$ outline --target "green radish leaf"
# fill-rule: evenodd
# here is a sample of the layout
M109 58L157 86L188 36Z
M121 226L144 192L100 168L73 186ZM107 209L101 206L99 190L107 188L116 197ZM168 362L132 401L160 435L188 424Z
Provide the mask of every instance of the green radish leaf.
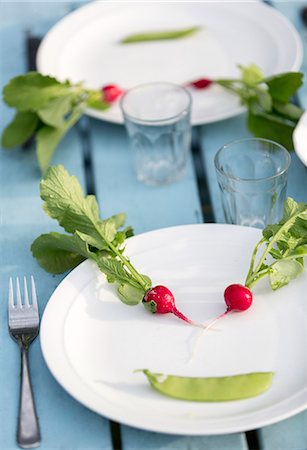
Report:
M132 277L125 269L122 262L114 258L107 257L103 256L98 258L97 263L99 268L107 277L109 282L117 282L120 284L128 284L140 289L142 288Z
M96 230L96 225L99 221L99 211L97 202L95 196L91 195L84 197L83 191L79 182L75 176L70 176L62 165L50 167L47 171L45 176L40 183L40 193L41 197L44 202L43 206L48 215L52 218L56 219L63 228L68 232L73 233L78 230L80 232L91 236L96 239L100 243L101 237ZM95 247L99 248L99 244Z
M249 109L247 121L249 130L257 137L265 138L279 143L283 146L290 151L292 151L294 147L293 146L292 136L296 123L295 123L275 114L253 109Z
M276 237L275 241L287 243L286 248L295 248L296 245L302 243L302 239L307 239L307 204L295 202L292 198L288 197L285 202L283 216L281 220L278 224L268 225L263 231L263 235L267 241Z
M139 304L143 299L145 293L144 289L140 288L137 288L128 284L123 284L118 287L117 292L120 299L123 303L131 306Z
M99 230L103 236L104 236L107 241L112 242L115 238L117 231L117 229L113 220L109 219L108 219L101 221L99 224Z
M303 272L303 266L298 261L294 260L279 260L271 266L269 274L270 283L272 290L276 290L288 284L291 280L296 278L300 274Z
M115 257L116 255L116 251L120 251L120 252L124 251L119 248L126 238L129 232L130 228L129 226L126 230L118 231L118 230L124 223L126 218L126 214L120 213L105 220L99 221L96 228L99 233L102 238L103 236L103 241L99 243L95 243L95 239L92 240L92 245L96 247L100 250L105 250L111 255ZM115 250L115 254L110 247L110 242Z
M307 244L305 244L298 246L296 249L288 254L288 257L293 257L297 258L302 257L307 257Z
M33 134L38 124L38 118L36 113L30 111L22 112L17 111L12 121L4 130L2 136L2 146L9 149L20 145L27 141Z
M70 86L69 82L61 83L53 77L43 75L37 72L29 72L29 73L15 77L3 88L3 99L6 104L20 111L37 111L45 106L47 102L53 98L65 94Z
M62 129L66 127L68 119L67 115L71 112L73 102L77 99L77 95L73 93L68 93L68 94L55 98L49 101L37 112L41 120L47 125L53 127Z
M285 202L284 206L284 210L283 217L280 223L284 223L289 220L296 216L297 216L305 220L307 220L307 212L306 208L307 204L302 202L297 203L295 200L290 197L288 197Z
M300 238L300 244L307 243L307 222L306 218L302 218L301 215L299 215L296 220L291 230L292 235L296 237L296 238Z
M297 237L292 234L292 228L287 232L283 232L280 236L277 241L277 245L278 247L283 253L289 249L294 249L299 245L301 244L301 238Z
M40 184L40 196L44 202L43 206L47 214L58 221L61 226L69 233L73 233L73 237L56 233L41 236L34 241L31 248L33 255L45 269L53 273L59 273L74 267L85 258L89 258L95 261L110 283L117 282L121 285L129 285L145 292L152 285L148 277L142 275L134 268L129 259L124 256L123 249L118 248L118 228L125 223L125 214L117 214L101 222L99 215L99 210L95 195L84 196L82 188L75 176L70 176L63 166L59 165L48 169ZM128 302L127 286L123 291L122 295ZM122 233L128 232L129 228Z
M99 226L99 228L106 240L112 242L116 237L117 232L118 228L122 227L125 222L127 216L123 213L119 213L119 214L112 216L106 220L100 221Z
M119 247L124 243L126 239L134 235L132 227L127 227L121 231L118 231L115 236L114 240L112 242L113 245L118 248Z
M78 233L71 235L66 235L55 232L50 232L52 233L40 235L32 244L31 249L33 256L37 259L39 263L46 271L57 274L62 273L75 267L86 258L96 259L96 257L94 253L90 251L88 245Z
M125 44L137 43L144 42L162 40L166 40L177 39L186 37L190 36L200 30L200 27L196 26L193 27L175 30L166 30L156 31L144 32L132 34L126 37L119 42Z
M37 146L36 151L39 164L41 170L43 174L45 173L51 160L54 153L59 143L68 131L79 119L82 113L81 109L75 109L69 118L66 122L65 127L61 128L57 128L46 126L40 128L36 135L36 140Z
M273 248L269 251L269 253L273 258L279 260L277 259L282 259L283 255L280 250Z
M275 111L289 119L294 121L298 121L302 115L304 111L304 110L293 104L289 103L283 103L278 101L274 101L273 103L273 107Z
M261 108L266 112L271 112L272 110L272 100L270 94L266 90L259 88L258 87L255 91L255 94L258 102Z
M98 110L103 111L104 111L110 108L111 104L107 103L102 100L102 95L100 91L91 91L88 93L87 106L87 107Z
M279 224L268 224L265 229L263 229L262 233L266 240L269 241L271 237L275 235L280 228L282 226Z
M269 89L270 94L273 99L281 102L286 103L290 102L291 97L295 94L299 87L301 87L303 83L303 73L297 72L291 72L277 75L267 78L264 80L267 85Z
M125 224L126 218L126 214L124 213L118 213L118 214L111 216L108 220L113 222L116 228L117 229L121 227Z
M241 77L243 82L249 85L254 85L258 84L263 80L264 76L264 75L261 69L255 64L251 64L251 65L244 67L246 66L238 65L238 66L241 71Z
M252 287L258 279L260 279L269 274L271 287L275 290L289 283L289 281L297 277L303 271L304 263L303 257L306 256L307 246L307 203L296 203L292 198L287 198L284 205L284 213L281 221L277 224L268 225L263 231L263 237L256 245L252 255L250 267L245 283L247 287ZM255 256L264 242L266 247L256 267L254 267ZM268 255L277 261L270 263L270 265L264 272L262 269Z

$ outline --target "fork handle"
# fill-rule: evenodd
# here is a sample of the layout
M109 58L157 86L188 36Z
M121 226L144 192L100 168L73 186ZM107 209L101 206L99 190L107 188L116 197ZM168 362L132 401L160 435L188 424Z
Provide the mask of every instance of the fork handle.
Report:
M34 448L39 446L41 438L34 400L30 376L28 360L28 346L23 343L20 345L21 355L21 376L20 393L19 414L18 418L17 441L18 445L23 448Z

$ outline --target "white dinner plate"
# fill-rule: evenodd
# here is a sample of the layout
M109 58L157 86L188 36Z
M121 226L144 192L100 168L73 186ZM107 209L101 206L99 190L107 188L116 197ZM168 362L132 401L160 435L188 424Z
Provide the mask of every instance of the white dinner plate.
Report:
M307 167L307 111L305 111L301 117L293 133L293 138L294 148L297 155L306 167Z
M37 57L37 65L40 72L54 76L62 80L69 79L73 82L83 82L86 87L96 89L108 84L115 84L127 89L139 84L152 81L165 81L183 84L201 78L223 78L239 76L238 64L247 65L254 63L260 66L266 75L299 69L302 59L302 46L298 33L286 18L274 9L258 1L237 2L225 1L183 2L95 2L82 7L67 16L52 28L45 37L40 45ZM192 125L214 122L243 112L237 98L218 87L212 87L205 91L193 91ZM201 31L189 37L182 39L123 45L118 42L131 33L154 30L179 29L196 25L201 26ZM97 118L117 123L124 123L118 103L105 112L89 110L89 114Z
M287 286L274 293L270 289L267 280L263 280L255 287L253 307L243 313L232 313L221 320L214 330L207 331L199 337L200 330L170 315L151 315L142 305L126 306L116 297L114 285L110 285L92 262L86 261L70 273L57 288L48 303L43 316L40 335L43 354L48 366L57 380L72 396L91 409L118 422L153 431L189 435L206 435L236 432L256 428L279 421L303 410L307 407L306 310L306 272ZM232 225L203 224L167 228L132 237L127 242L127 252L137 269L151 277L154 284L166 284L175 295L178 308L192 319L205 322L224 311L223 292L227 284L244 281L253 247L260 238L260 230ZM145 368L161 373L192 376L219 376L261 371L275 371L271 389L257 397L238 401L211 403L181 401L163 396L149 386L143 374L133 371ZM190 359L194 343L198 342L194 358Z

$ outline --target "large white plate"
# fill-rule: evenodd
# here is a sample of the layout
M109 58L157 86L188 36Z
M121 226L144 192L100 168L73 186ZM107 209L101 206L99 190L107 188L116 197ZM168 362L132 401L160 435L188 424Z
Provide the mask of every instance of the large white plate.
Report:
M305 111L301 117L293 133L293 138L294 148L297 155L306 167L307 167L307 112Z
M220 321L219 330L208 332L201 336L195 358L188 363L191 348L200 331L170 315L159 316L148 313L142 305L131 307L122 304L116 296L113 285L109 285L93 263L86 261L68 275L55 291L46 307L42 322L40 335L43 354L51 371L60 384L75 398L94 411L125 424L154 431L190 435L220 434L256 428L281 420L305 409L307 405L306 314L306 273L289 285L273 293L265 280L255 288L253 306L245 313L234 313ZM127 252L138 269L151 276L154 284L165 284L174 292L179 308L193 319L204 322L224 311L223 290L230 283L244 281L251 252L260 235L259 230L240 226L207 224L167 228L134 237L127 241ZM152 390L142 374L132 372L146 367L153 371L190 376L218 376L257 371L275 371L273 386L265 393L255 398L233 402L209 403L186 402L167 398Z
M272 8L260 2L234 2L225 0L220 2L95 2L85 6L70 14L53 27L43 40L38 52L37 61L38 70L45 74L53 75L62 80L69 79L74 82L83 81L86 87L95 88L114 83L126 89L141 83L153 81L167 81L181 84L203 77L235 77L239 75L237 64L247 65L251 63L259 64L266 75L299 69L302 59L302 44L296 31L286 18ZM239 114L243 110L236 98L216 86L206 91L193 91L192 124L197 125L216 121ZM201 32L181 40L165 41L124 45L118 44L121 39L132 33L153 30L175 29L197 25L202 27ZM105 120L118 123L124 122L118 104L105 112L87 111L90 115Z

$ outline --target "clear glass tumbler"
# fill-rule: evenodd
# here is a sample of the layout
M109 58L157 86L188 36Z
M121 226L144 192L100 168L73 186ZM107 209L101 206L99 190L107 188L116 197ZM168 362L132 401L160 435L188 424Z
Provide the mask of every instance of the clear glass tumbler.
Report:
M156 82L140 85L127 91L121 99L121 107L127 131L130 138L131 147L134 153L137 179L147 184L156 185L170 183L176 181L184 175L191 143L191 126L190 122L191 106L191 97L188 91L183 87L169 83Z
M249 138L235 141L223 146L217 153L214 160L218 182L220 188L223 208L226 223L236 224L260 228L264 228L268 223L276 223L281 219L283 212L283 206L286 196L288 172L291 161L289 152L279 144L265 139L255 138Z

